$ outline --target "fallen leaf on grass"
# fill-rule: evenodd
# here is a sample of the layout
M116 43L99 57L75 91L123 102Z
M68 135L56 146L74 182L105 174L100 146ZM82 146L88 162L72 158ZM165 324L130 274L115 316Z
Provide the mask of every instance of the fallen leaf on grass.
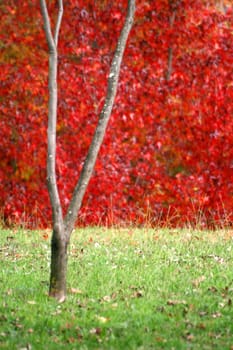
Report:
M7 241L10 241L16 238L13 236L8 236L6 237Z
M18 253L14 254L15 261L17 259L19 259L23 256L19 253Z
M167 303L167 305L173 306L174 305L180 305L181 304L185 305L188 303L184 300L168 300Z
M46 229L46 230L41 231L42 238L45 240L48 240L51 233L51 230L50 229Z
M116 303L114 303L110 306L114 309L116 309L118 306L118 304Z
M138 289L140 288L139 286L131 285L129 288L134 291L131 295L131 298L140 298L144 296L144 291L142 289Z
M89 332L90 334L94 334L99 335L101 334L101 328L97 327L98 328L92 328Z
M166 343L168 341L166 339L161 337L162 336L158 336L155 338L156 342L162 343Z
M210 338L218 339L222 337L222 334L221 333L217 333L209 332L208 335Z
M58 308L55 312L51 313L51 315L56 316L62 313L62 312L63 311Z
M105 296L100 300L106 302L110 302L112 300L111 296L107 295Z
M35 305L37 303L35 302L36 301L30 300L26 302L31 305Z
M207 278L203 275L204 276L201 276L196 279L192 281L192 285L197 288L200 284L202 282Z
M16 323L14 324L15 328L19 329L23 329L24 326L23 325L19 323Z
M203 317L209 314L208 313L207 311L200 311L199 314L200 317Z
M83 294L83 293L80 289L74 288L70 288L70 293L73 294Z
M131 296L131 298L139 298L143 297L143 291L139 290L137 291L135 291Z
M96 317L101 323L105 323L109 321L110 319L105 317L96 315Z
M206 325L204 323L201 323L197 324L196 328L203 330L207 329L206 328Z
M219 307L224 308L226 304L224 303L226 302L220 302L219 305Z
M221 257L216 255L210 254L209 255L201 256L203 260L204 259L208 258L212 259L217 262L221 264L225 263L225 262L224 258Z
M208 291L213 292L211 293L216 293L218 291L216 287L214 286L212 286L208 288Z
M194 339L194 335L192 334L188 334L187 333L186 338L188 341L193 341Z
M103 296L100 300L99 298L100 303L105 303L105 302L109 303L113 301L115 298L116 300L117 294L118 293L113 292L115 293L110 294L112 295L107 295Z
M83 301L77 300L77 304L79 308L86 308L87 306L87 304L82 302Z
M69 344L72 344L76 342L76 339L73 337L69 337L67 341Z
M221 264L223 264L225 262L224 258L217 256L215 256L213 257L215 261Z
M230 294L228 293L232 294L233 292L233 288L230 288L227 286L222 289L222 294L221 292L222 297L228 297L226 296Z
M18 349L21 350L31 350L32 348L31 344L27 344L25 347Z

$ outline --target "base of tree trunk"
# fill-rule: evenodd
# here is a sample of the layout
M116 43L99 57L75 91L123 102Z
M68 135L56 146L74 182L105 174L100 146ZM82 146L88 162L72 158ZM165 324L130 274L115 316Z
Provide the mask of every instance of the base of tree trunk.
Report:
M67 250L68 242L64 239L65 235L61 234L57 235L55 231L53 233L51 245L51 270L50 279L49 296L54 298L60 303L65 301L66 297L66 283L67 261Z
M63 303L66 299L66 294L64 292L60 292L55 290L50 290L49 293L49 297L51 297L55 299L60 303Z

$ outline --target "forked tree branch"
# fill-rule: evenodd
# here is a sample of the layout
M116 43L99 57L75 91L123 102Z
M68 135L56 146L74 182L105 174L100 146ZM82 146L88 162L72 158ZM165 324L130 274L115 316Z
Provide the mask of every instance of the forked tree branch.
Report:
M60 26L62 18L63 10L63 5L62 0L59 0L59 6L58 17L56 23L54 36L52 35L51 24L47 8L46 0L40 0L41 10L44 23L44 28L49 49L49 101L48 124L47 138L48 142L47 159L47 177L48 189L52 208L53 216L53 226L55 230L60 232L59 227L63 225L62 210L59 194L57 186L56 173L56 135L57 113L57 45Z
M74 227L77 216L82 203L83 198L94 168L98 153L104 137L105 132L111 113L116 94L119 77L121 63L122 61L123 55L128 37L133 24L135 9L135 0L128 0L128 4L127 13L124 25L119 38L110 69L109 77L108 78L107 93L104 105L99 117L98 124L94 135L85 161L77 184L74 191L67 213L65 219L65 230L68 240Z
M60 28L63 14L63 0L58 0L58 7L59 5L58 14L57 21L56 23L54 35L54 41L57 48L58 43L58 40Z
M50 20L48 12L46 0L40 0L41 11L43 19L44 25L44 27L46 38L48 45L50 51L55 49L55 44L54 39L52 33Z

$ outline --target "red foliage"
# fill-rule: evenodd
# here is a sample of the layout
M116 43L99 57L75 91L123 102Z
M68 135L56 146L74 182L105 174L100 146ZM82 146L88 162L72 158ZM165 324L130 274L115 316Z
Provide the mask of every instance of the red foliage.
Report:
M135 23L124 58L116 103L100 155L80 213L79 224L148 223L177 225L201 223L204 227L222 223L229 224L232 220L233 188L233 45L233 9L230 3L224 13L220 11L215 1L187 0L172 2L167 0L151 1L138 0ZM0 206L6 222L26 223L30 226L49 226L51 213L45 181L46 177L47 79L47 52L38 3L22 1L20 7L16 0L9 0L0 5L2 16L0 26L0 96L1 101L0 108L0 187L1 193ZM110 62L125 15L126 1L83 1L69 0L65 4L59 48L59 100L57 164L58 183L63 204L66 208L87 152L103 101ZM172 56L172 70L168 76L169 51ZM51 1L51 13L57 10Z

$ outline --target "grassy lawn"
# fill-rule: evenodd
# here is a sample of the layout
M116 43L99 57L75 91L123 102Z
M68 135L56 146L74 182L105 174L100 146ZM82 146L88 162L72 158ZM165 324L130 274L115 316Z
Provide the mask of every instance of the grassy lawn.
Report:
M1 262L0 277L1 296L0 301L0 349L34 350L55 349L121 349L147 349L202 349L233 349L233 252L231 232L203 232L184 230L162 230L132 229L110 230L98 228L78 230L74 233L70 247L68 278L69 295L65 304L59 304L47 297L50 253L49 241L46 237L46 232L14 231L1 230L0 258Z

